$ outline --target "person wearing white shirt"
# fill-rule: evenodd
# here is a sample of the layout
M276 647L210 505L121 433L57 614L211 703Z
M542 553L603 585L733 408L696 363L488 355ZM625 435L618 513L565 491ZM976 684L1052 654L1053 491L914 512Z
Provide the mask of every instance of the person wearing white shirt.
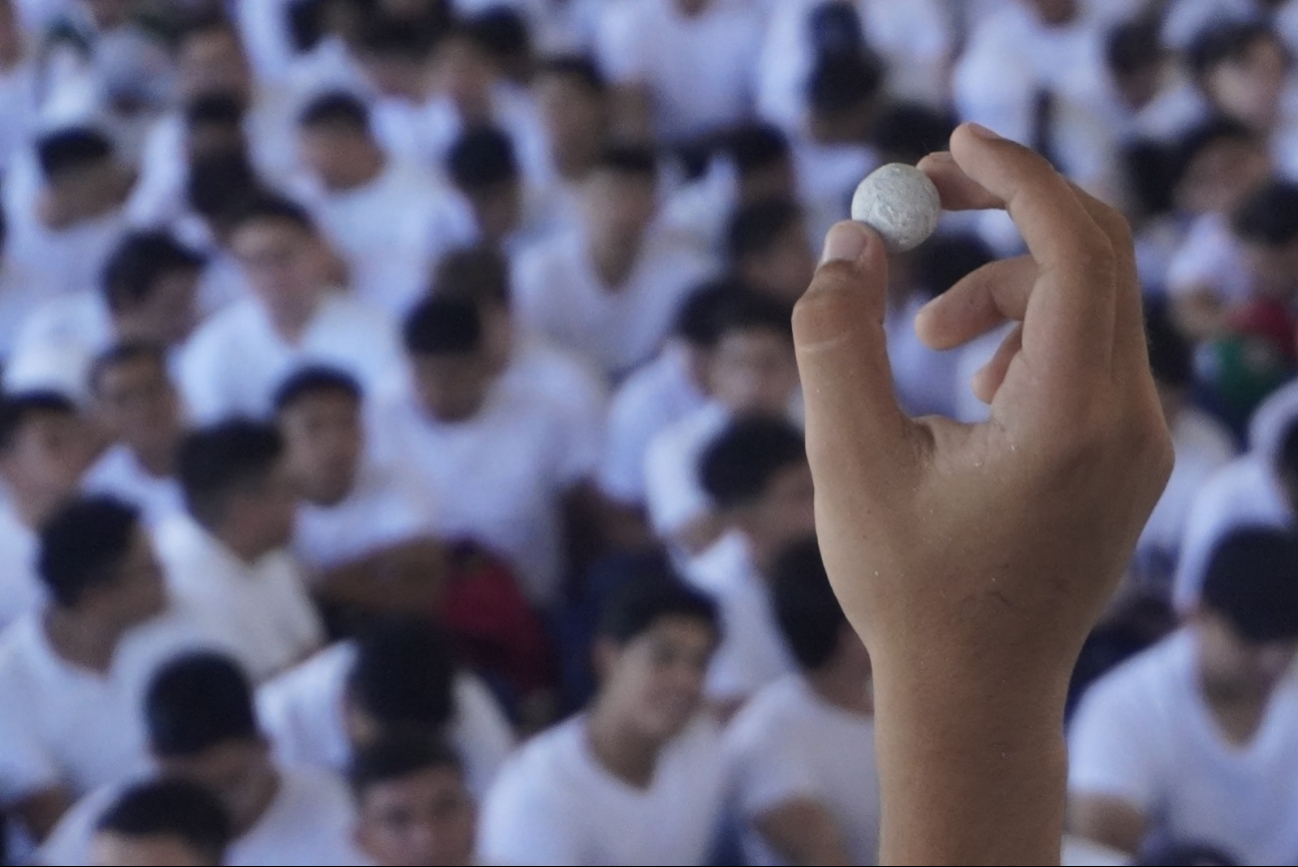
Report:
M289 371L308 361L330 364L356 376L368 392L379 393L399 379L402 368L395 323L385 314L331 285L332 257L306 211L291 201L269 197L248 204L232 221L228 242L248 277L254 297L237 302L208 320L192 337L179 364L179 382L189 410L197 422L206 423L237 414L268 418L273 390Z
M6 366L10 363L26 322L47 304L51 294L31 268L13 258L8 245L10 220L6 217L4 207L0 205L0 358L5 360Z
M36 573L37 544L36 531L46 519L77 492L81 478L92 458L89 432L75 405L65 396L48 392L27 392L0 397L0 477L7 499L0 509L0 628L39 607L46 595Z
M633 576L603 611L593 654L601 686L587 711L533 738L508 761L484 802L478 846L482 857L498 863L683 865L704 863L718 827L724 795L720 732L701 707L703 679L718 636L717 613L709 600L669 577L651 572Z
M173 596L211 628L215 635L232 643L238 660L254 680L260 683L309 655L323 643L323 628L298 566L286 546L291 542L295 505L282 439L273 426L237 420L189 432L181 443L177 465L188 514L172 517L153 532Z
M1239 529L1219 541L1210 560L1201 598L1185 627L1105 676L1085 694L1069 731L1069 825L1081 835L1124 852L1135 853L1150 838L1212 846L1226 852L1234 863L1285 863L1298 853L1298 682L1293 664L1298 645L1298 542L1290 532L1257 527Z
M248 677L232 660L219 654L202 652L179 655L160 669L149 684L143 707L150 753L161 775L197 782L216 795L230 817L234 838L226 853L226 865L352 865L366 863L354 845L355 809L345 783L335 775L317 769L281 768L270 759L270 748L258 727ZM120 785L99 789L73 807L36 857L40 864L88 864L96 827L126 787Z
M747 864L875 864L878 857L880 805L875 757L870 657L863 644L846 619L830 584L814 537L785 550L776 563L772 588L776 618L798 666L798 672L764 687L732 721L726 733L727 770L733 798L744 822L743 843Z
M783 198L772 198L746 205L736 210L731 219L728 234L728 251L733 270L755 291L791 309L810 283L816 263L802 209L793 201Z
M609 146L582 187L583 228L538 244L519 256L515 277L519 320L564 347L584 354L615 380L657 354L687 294L713 273L714 263L689 239L654 223L657 210L657 164L652 151L636 147Z
M443 865L465 867L483 863L476 853L476 802L468 787L461 762L450 748L419 738L395 736L382 739L359 753L350 768L349 780L357 802L358 820L356 838L359 845L374 865Z
M545 136L549 163L554 185L575 202L578 188L594 167L608 138L612 115L610 89L603 73L592 59L583 55L562 55L544 60L536 70L531 85Z
M477 796L484 796L515 744L513 732L499 705L483 682L457 665L446 638L426 620L398 619L377 622L356 640L339 643L259 688L257 698L259 715L279 761L286 766L309 765L343 773L357 753L389 735L403 732L446 742L461 759L468 786Z
M170 778L158 778L134 785L122 792L96 823L89 864L99 867L127 867L131 865L220 865L226 863L226 853L232 838L230 817L215 794L193 781Z
M312 176L304 199L351 271L351 283L358 297L400 318L415 300L427 292L432 268L449 249L469 244L477 233L469 206L455 190L418 164L386 156L371 134L368 108L357 96L331 91L314 98L303 110L299 118L300 142L304 160Z

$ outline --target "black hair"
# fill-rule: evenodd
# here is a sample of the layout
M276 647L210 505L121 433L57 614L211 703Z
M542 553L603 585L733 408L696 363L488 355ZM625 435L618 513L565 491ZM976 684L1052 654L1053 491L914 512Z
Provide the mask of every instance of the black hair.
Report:
M138 509L112 497L93 496L75 500L65 505L52 515L41 527L37 571L55 603L62 608L74 608L90 590L112 584L118 579L118 571L128 554L138 528L140 515Z
M224 864L226 851L234 838L232 820L217 796L199 784L185 779L167 777L133 785L120 794L96 824L96 831L131 838L162 836L178 838L207 863Z
M1155 381L1165 387L1183 389L1192 386L1194 377L1193 350L1191 343L1178 329L1165 309L1161 307L1151 307L1146 314L1146 331L1150 364Z
M720 323L722 311L728 300L734 295L753 291L737 277L724 277L703 284L694 289L678 312L673 333L692 346L703 349L709 349L715 346L720 336Z
M43 175L48 181L55 181L61 176L110 159L113 154L113 146L106 135L89 127L70 127L45 134L38 139L36 147L39 164Z
M810 38L812 52L817 58L855 56L871 51L865 41L863 24L855 6L849 3L833 2L821 2L807 13L806 27Z
M784 198L771 198L744 205L733 214L729 222L727 237L727 251L732 262L738 262L749 256L765 253L787 232L799 226L803 215L802 210L795 202Z
M403 329L403 341L406 351L412 355L429 356L465 355L476 353L481 349L484 337L481 313L478 303L464 298L429 297L418 302L407 315Z
M6 209L0 203L0 257L4 256L4 249L6 241L8 237L8 219Z
M537 79L547 76L571 78L579 80L585 88L593 94L604 95L609 91L608 81L597 64L591 57L580 54L564 54L544 58L539 62L535 75Z
M636 144L622 143L611 143L603 148L596 159L595 169L625 174L643 176L651 180L656 180L658 172L657 157L651 147Z
M1175 186L1178 180L1178 156L1173 145L1152 139L1136 139L1119 148L1119 163L1124 181L1139 215L1153 217L1169 213L1175 206Z
M1270 527L1246 527L1233 530L1218 541L1208 562L1201 594L1201 605L1229 620L1241 637L1253 642L1285 641L1298 639L1298 580L1298 536L1289 531Z
M665 555L658 555L640 564L602 606L598 623L598 633L620 645L626 645L654 627L661 620L671 617L687 618L704 623L715 635L720 633L720 619L716 605L709 597L685 584L675 575Z
M359 36L359 54L395 58L417 62L427 59L438 41L444 36L447 25L446 21L428 22L427 26L412 26L410 21L377 12L369 14Z
M1164 841L1144 849L1134 864L1150 867L1182 867L1182 865L1195 865L1195 867L1232 867L1242 862L1215 846L1205 843L1192 843Z
M1233 141L1249 144L1261 144L1258 134L1242 123L1233 119L1217 116L1204 121L1185 132L1172 148L1172 169L1168 180L1173 188L1180 185L1192 164L1204 151L1223 141Z
M1142 16L1121 23L1109 30L1105 40L1105 61L1108 69L1114 76L1128 76L1161 62L1165 54L1165 48L1161 38L1161 23L1156 16Z
M530 55L532 48L532 38L526 21L516 9L503 5L490 7L468 18L463 25L473 42L493 58L503 60Z
M719 509L726 510L751 504L762 497L776 473L788 466L806 462L805 446L802 434L786 419L764 416L752 416L735 420L709 444L700 461L700 475L703 488Z
M777 557L772 572L772 603L776 618L787 645L801 668L805 670L818 670L832 659L839 645L842 627L848 622L830 584L816 539L811 537L793 544Z
M929 239L913 258L914 277L921 290L933 298L943 293L967 276L995 259L995 255L985 242L977 235L972 233L939 233Z
M363 390L358 380L350 374L337 368L318 364L312 364L297 369L285 378L276 389L272 401L274 412L278 415L290 409L302 400L321 394L342 395L359 405L363 399Z
M203 155L190 165L186 185L186 200L196 213L213 222L228 226L230 218L237 213L244 203L265 195L262 184L245 150L235 147Z
M357 640L355 659L346 681L349 700L355 707L376 720L384 731L440 731L455 715L454 685L457 667L452 649L444 634L432 623L424 619L409 618L383 621L373 625Z
M197 96L185 106L184 112L186 125L189 129L208 125L240 128L245 116L246 106L242 99L230 93L206 93Z
M209 526L222 520L230 497L233 493L265 478L280 459L284 449L283 441L276 428L270 425L245 419L232 419L189 432L183 439L178 452L177 473L189 512L204 525Z
M873 122L870 136L872 144L881 152L893 159L912 164L933 152L946 150L956 124L951 114L920 103L901 102L885 107Z
M511 300L510 273L508 261L496 248L487 244L452 251L446 254L438 264L433 281L433 295L440 298L469 300L479 304L488 304L508 306Z
M183 654L162 665L149 682L145 698L145 718L151 751L159 758L192 758L211 748L227 743L257 741L259 737L251 684L243 670L230 657L214 652L203 651Z
M496 128L486 127L467 131L459 137L449 150L446 159L448 172L456 186L471 192L484 190L518 180L521 174L514 144L508 134Z
M1211 24L1199 32L1187 48L1184 57L1186 66L1194 79L1201 84L1222 64L1239 62L1243 60L1252 46L1262 39L1273 41L1287 56L1287 51L1279 37L1271 27L1262 22L1240 21L1225 21Z
M1298 184L1282 180L1272 180L1248 196L1232 214L1231 227L1234 234L1243 241L1273 247L1288 245L1298 239Z
M885 77L884 66L870 55L848 54L822 57L815 66L808 80L807 88L809 104L813 114L834 116L858 109L875 101L881 93Z
M114 344L94 358L87 376L87 380L91 394L97 394L100 390L104 376L113 368L142 360L146 360L156 365L164 377L169 379L166 349L159 343L143 339L133 339Z
M1280 441L1276 460L1279 468L1292 477L1298 477L1298 419L1293 419L1286 427Z
M715 311L715 339L718 344L732 333L759 330L773 333L785 339L792 345L793 335L792 324L789 308L780 302L751 290L738 290L728 294Z
M203 256L178 242L172 235L163 231L143 231L129 233L121 239L103 267L100 284L101 292L110 311L117 313L136 307L149 300L161 278L176 271L196 272L203 268L206 261Z
M25 425L34 418L41 415L54 414L65 416L76 416L78 412L76 405L70 398L58 392L49 390L31 390L0 396L0 454L8 451L15 443Z
M384 735L372 744L357 749L349 765L348 779L355 797L361 801L371 787L406 778L418 773L432 769L449 769L462 777L464 773L463 763L457 754L439 738L412 733Z
M753 123L739 127L729 134L726 145L737 172L741 177L790 161L791 151L787 136L774 125Z
M301 127L309 129L320 127L343 127L358 132L367 133L369 129L369 112L363 101L353 94L345 91L333 90L316 96L308 102L298 115L298 122Z
M316 234L316 226L308 212L302 205L286 197L270 193L266 193L242 200L228 215L227 224L231 231L251 222L273 221L290 223L304 232L311 234Z

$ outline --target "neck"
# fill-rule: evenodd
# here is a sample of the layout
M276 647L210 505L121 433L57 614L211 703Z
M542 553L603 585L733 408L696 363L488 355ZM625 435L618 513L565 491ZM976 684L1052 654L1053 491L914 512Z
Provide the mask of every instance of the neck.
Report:
M281 786L281 780L278 773L272 767L268 767L260 790L249 807L247 814L236 818L233 824L233 829L235 838L242 837L261 821L277 796Z
M224 528L204 526L207 532L239 560L245 564L252 564L270 552L264 547L243 539L239 535Z
M316 303L307 308L284 310L277 310L272 307L268 310L273 328L282 339L289 344L295 346L300 342L304 334L314 318L325 293L322 289L317 295Z
M137 462L151 478L164 479L172 477L175 473L175 460L178 442L177 438L173 438L165 443L146 446L129 445L132 454Z
M101 673L109 669L116 646L126 630L119 626L106 624L56 606L50 606L46 612L43 623L45 633L51 645L59 657L79 667Z
M387 160L382 151L375 147L367 149L356 161L354 166L355 174L348 178L342 178L336 179L331 183L329 179L324 179L324 185L330 192L341 193L362 188L376 180L383 172L387 165Z
M637 788L646 788L651 784L662 743L641 736L633 727L628 725L608 705L598 701L587 719L587 735L591 749L600 765L612 775Z
M610 289L618 289L629 277L635 265L641 249L643 236L638 235L633 238L624 237L612 238L601 238L597 236L591 248L592 259L597 275L605 286Z
M873 700L869 677L838 662L833 661L813 671L804 671L803 676L815 694L828 704L849 713L868 717L873 716Z

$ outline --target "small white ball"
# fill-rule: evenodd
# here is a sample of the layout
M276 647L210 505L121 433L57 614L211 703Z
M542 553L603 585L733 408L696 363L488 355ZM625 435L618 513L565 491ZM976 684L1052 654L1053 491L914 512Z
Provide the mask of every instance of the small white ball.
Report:
M912 165L893 163L881 167L864 179L856 189L851 206L852 219L867 225L878 232L891 252L905 252L915 248L934 233L941 215L941 205L938 191L928 176Z

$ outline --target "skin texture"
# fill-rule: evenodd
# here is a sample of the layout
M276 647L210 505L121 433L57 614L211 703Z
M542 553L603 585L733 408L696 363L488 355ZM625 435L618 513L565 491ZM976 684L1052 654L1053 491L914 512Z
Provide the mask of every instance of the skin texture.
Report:
M1130 231L1119 214L1069 184L1037 154L968 124L953 134L950 154L930 156L919 166L935 182L947 211L1005 207L1024 235L1031 257L995 263L971 275L921 312L915 326L933 348L954 348L1008 319L1022 322L975 382L975 391L992 405L990 422L967 426L942 418L910 419L897 407L882 328L888 268L882 241L858 223L838 224L827 239L824 261L793 317L807 410L807 448L815 481L817 532L828 572L840 601L875 663L877 745L883 812L880 863L1059 863L1066 774L1062 719L1068 677L1081 644L1113 593L1141 528L1171 472L1172 448L1148 365Z

